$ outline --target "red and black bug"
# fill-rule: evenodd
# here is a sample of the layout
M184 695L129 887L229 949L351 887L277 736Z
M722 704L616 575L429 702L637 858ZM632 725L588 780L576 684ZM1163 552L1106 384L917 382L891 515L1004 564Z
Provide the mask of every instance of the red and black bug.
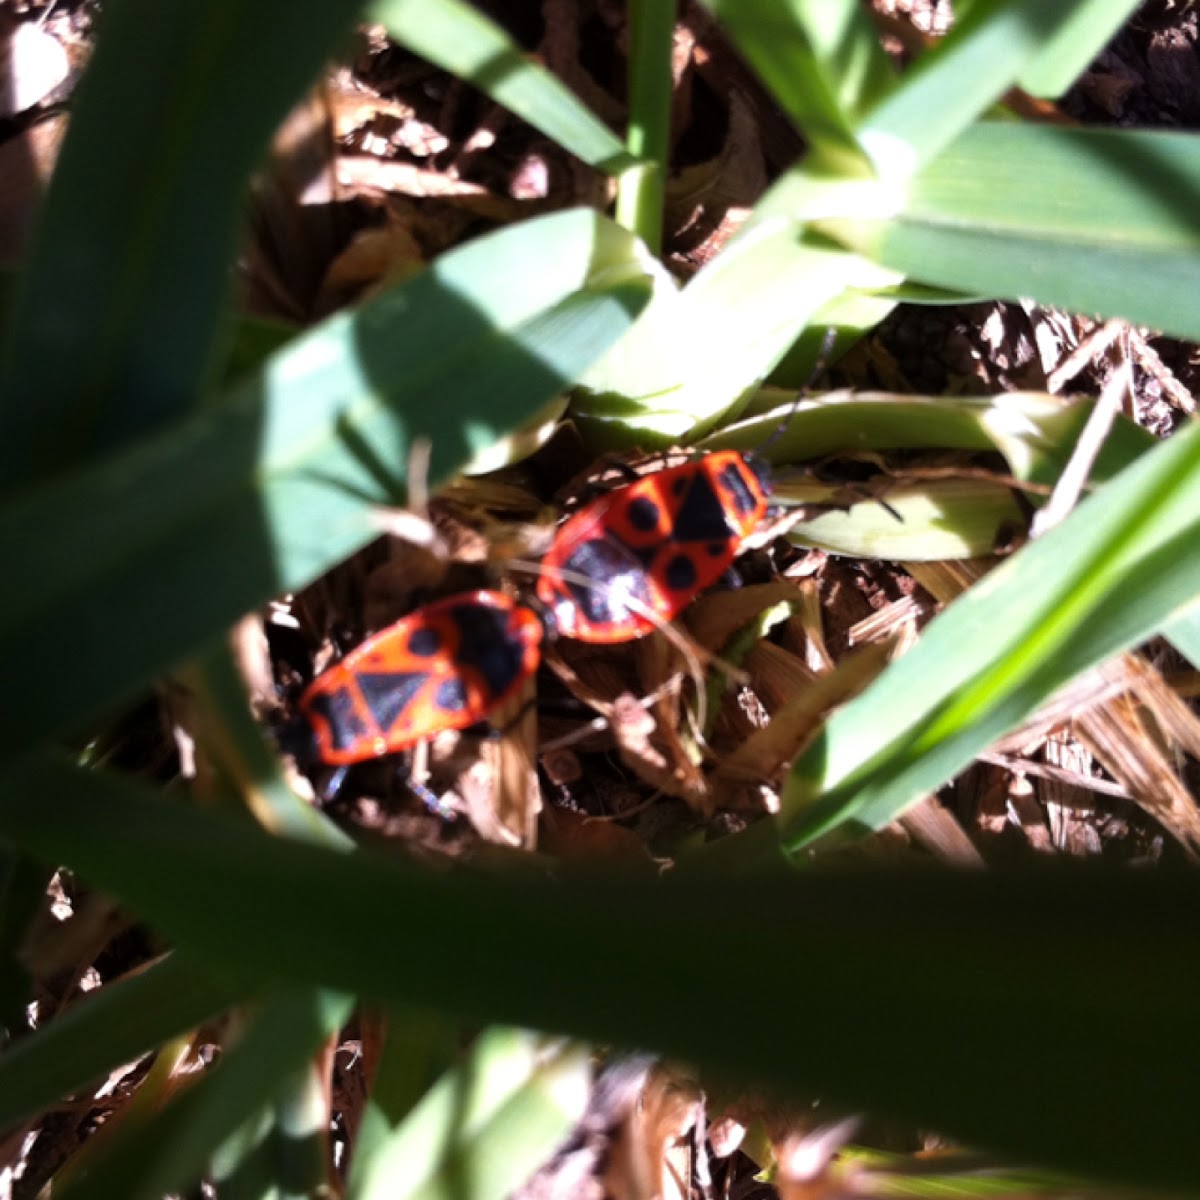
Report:
M765 465L736 451L721 451L639 479L586 505L559 528L544 561L536 592L559 634L594 643L614 643L643 637L661 621L671 621L702 591L716 582L731 565L744 540L767 514L770 487Z
M507 699L537 670L543 633L541 617L500 592L479 590L451 596L427 605L377 633L312 682L298 704L311 729L320 761L335 766L357 763L404 749L441 731L470 727Z

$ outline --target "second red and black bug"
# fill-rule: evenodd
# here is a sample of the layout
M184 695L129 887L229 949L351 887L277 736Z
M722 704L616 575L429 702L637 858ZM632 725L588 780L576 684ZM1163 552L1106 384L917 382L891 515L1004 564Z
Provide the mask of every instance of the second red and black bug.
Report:
M478 722L512 695L537 671L544 629L540 617L502 593L477 589L430 603L377 633L311 682L298 705L311 729L320 761L342 767L405 749L442 731L464 729Z
M731 565L743 542L767 514L770 489L765 466L736 451L721 451L642 478L586 505L559 528L544 561L536 592L559 634L593 643L615 643L642 637L662 622L674 619L699 593L716 582Z

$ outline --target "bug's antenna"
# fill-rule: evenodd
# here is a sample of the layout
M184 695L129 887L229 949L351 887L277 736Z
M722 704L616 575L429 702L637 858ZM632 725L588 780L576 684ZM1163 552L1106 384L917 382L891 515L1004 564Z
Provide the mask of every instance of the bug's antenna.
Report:
M768 449L780 439L786 431L803 401L807 396L813 384L825 369L836 343L837 337L837 330L835 326L827 326L823 335L821 346L807 379L797 393L791 406L776 428L754 452L758 456L763 457Z

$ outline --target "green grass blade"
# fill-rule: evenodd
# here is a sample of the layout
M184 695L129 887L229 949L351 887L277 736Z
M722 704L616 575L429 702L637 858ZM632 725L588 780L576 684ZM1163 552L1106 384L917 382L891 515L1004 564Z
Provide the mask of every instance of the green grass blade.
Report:
M629 6L629 114L626 141L632 155L641 160L641 164L622 173L618 186L615 214L617 221L640 237L655 255L661 252L663 215L673 88L672 56L676 9L676 0L639 0Z
M705 0L738 47L823 163L849 166L852 173L861 173L863 163L853 127L861 114L886 95L895 83L895 74L881 48L874 27L861 5L849 0L785 0Z
M1200 183L1200 139L1191 134L1073 129L986 122L971 129L914 180L901 213L893 220L830 220L821 227L866 255L924 282L997 297L1024 297L1071 310L1121 317L1188 338L1200 338L1200 314L1193 300L1200 291L1200 225L1196 217Z
M321 1070L323 1055L312 1058L282 1083L274 1100L264 1112L255 1113L231 1136L224 1141L210 1161L209 1171L221 1200L314 1200L332 1193L328 1091L330 1082Z
M314 805L300 797L285 777L276 751L267 741L262 727L251 712L246 686L230 645L219 643L211 646L179 673L181 681L191 692L197 711L196 737L214 764L223 772L245 806L266 830L346 851L354 845L353 839Z
M117 0L106 7L95 52L80 87L32 255L14 298L0 369L0 486L8 491L161 427L195 406L213 367L233 256L239 206L250 171L287 106L317 73L360 7L348 1L212 0L204 4L163 4L155 0ZM254 104L229 81L254 79Z
M121 896L160 929L221 961L473 1019L562 1031L593 1041L654 1048L738 1078L766 1081L795 1094L869 1109L1036 1162L1190 1191L1200 1182L1192 1100L1200 1063L1193 995L1200 986L1200 882L1193 872L1115 873L1097 867L1010 873L830 869L727 877L680 872L661 880L615 874L438 875L401 862L272 839L248 824L165 803L155 792L46 757L6 774L0 797L0 831L50 860L68 862L88 881ZM713 987L713 947L760 965L770 986ZM1047 1012L1071 1013L1072 1037L1045 1038ZM1114 1022L1138 1036L1113 1038Z
M892 485L880 499L864 499L845 508L844 489L809 483L780 483L772 498L786 507L799 504L829 504L830 508L796 524L787 534L793 542L846 556L893 561L939 561L986 556L1027 525L1027 513L1017 502L1009 487L977 479L951 479Z
M371 1086L363 1110L350 1167L347 1187L350 1194L368 1186L377 1173L375 1164L379 1155L386 1152L395 1131L442 1075L457 1061L464 1034L457 1023L440 1014L422 1010L395 1007L388 1010L386 1030Z
M742 233L679 291L669 281L657 280L653 300L631 332L581 378L584 392L573 401L572 412L588 434L605 443L621 441L649 448L699 436L735 414L754 387L785 353L816 311L852 284L874 276L879 282L894 279L864 260L818 239L806 238L800 222L773 217Z
M76 1004L0 1054L0 1128L5 1128L51 1105L121 1065L155 1049L159 1044L204 1022L246 997L249 985L177 951L140 971L89 993Z
M0 1038L21 1029L26 1019L26 1009L32 997L32 979L21 957L21 952L31 924L43 905L51 873L44 865L30 858L15 847L0 842Z
M1088 67L1125 21L1138 8L1138 0L1081 0L1053 36L1042 47L1035 58L1021 73L1018 82L1023 89L1036 96L1053 99L1062 95Z
M770 440L765 452L772 464L795 463L847 452L937 448L1001 452L1017 479L1053 485L1068 462L1093 405L1090 401L1066 399L1042 393L1004 393L988 397L919 396L865 392L834 391L797 403L793 392L763 387L753 401L761 410L754 416L724 428L699 443L701 449L732 448L753 452ZM1094 481L1107 480L1157 443L1157 439L1124 416L1118 418L1090 473Z
M436 65L471 84L586 163L609 173L618 173L636 162L622 143L564 84L528 57L497 24L462 0L375 0L368 10L369 18L383 25L391 38Z
M431 269L353 312L337 316L286 346L217 406L111 460L0 507L0 550L20 585L0 595L0 679L23 696L0 731L0 751L23 748L33 738L70 727L199 648L249 609L276 594L300 587L379 534L369 519L372 505L403 503L407 458L416 438L430 439L433 484L528 420L628 327L646 293L631 236L593 213L575 209L501 231L443 257Z
M372 1157L368 1170L354 1169L347 1200L503 1200L543 1163L584 1112L590 1084L589 1054L583 1047L552 1044L520 1030L490 1029L476 1041L465 1061L442 1078Z
M1073 675L1165 627L1196 600L1200 575L1200 427L1193 427L1148 453L1082 505L1064 524L1016 554L931 623L916 646L860 697L835 714L793 768L779 815L786 843L795 849L842 825L881 828L919 797L953 776L991 741L1023 720Z
M1058 36L1078 8L1078 0L977 0L946 37L909 69L898 87L869 113L858 129L858 138L882 179L904 186L912 173L925 164L935 161L942 151L1010 88L1048 41Z
M1200 667L1200 610L1193 609L1192 611L1182 614L1164 628L1163 633L1179 653L1183 655L1193 666Z
M206 1171L221 1200L283 1200L278 1188L278 1162L279 1138L273 1110L269 1108L252 1114L243 1124L224 1140L210 1158Z
M302 1066L349 1015L350 1003L341 997L304 988L274 994L253 1013L241 1038L200 1081L146 1121L133 1122L119 1130L86 1175L61 1189L62 1200L158 1200L166 1192L181 1190L197 1182L210 1156L231 1134L272 1101L283 1081Z

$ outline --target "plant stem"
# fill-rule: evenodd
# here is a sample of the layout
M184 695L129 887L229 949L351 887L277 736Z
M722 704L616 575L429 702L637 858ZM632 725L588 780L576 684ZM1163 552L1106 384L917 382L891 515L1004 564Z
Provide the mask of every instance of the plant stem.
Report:
M632 0L629 9L630 46L629 57L629 120L626 138L628 151L645 161L620 175L616 207L616 220L641 238L655 254L661 249L665 173L668 148L673 76L671 66L675 12L675 0Z

